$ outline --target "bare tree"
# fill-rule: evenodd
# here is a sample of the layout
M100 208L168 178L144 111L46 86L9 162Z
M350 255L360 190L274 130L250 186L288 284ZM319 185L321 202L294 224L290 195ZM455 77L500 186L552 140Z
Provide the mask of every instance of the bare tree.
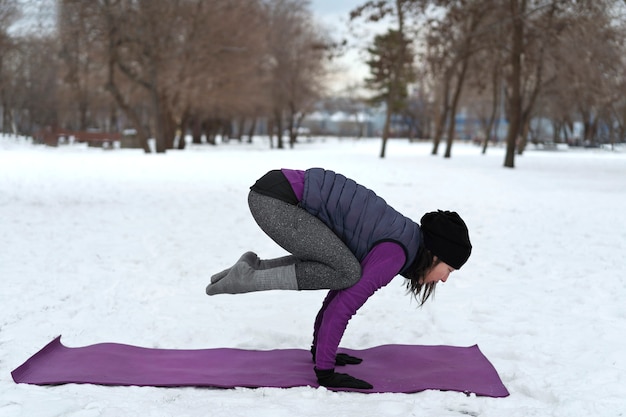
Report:
M508 59L507 87L507 107L509 119L509 127L506 140L506 149L504 167L513 168L515 155L525 122L530 114L540 88L543 65L543 45L538 48L539 52L530 63L535 69L529 79L534 87L525 89L531 93L527 100L526 110L524 108L524 65L528 62L521 57L531 52L530 42L537 39L528 36L531 18L541 14L542 10L546 9L550 20L556 9L556 2L538 5L526 0L508 0L510 28L510 45Z
M604 2L597 2L589 5L563 22L563 31L559 37L558 47L550 53L554 63L550 69L555 73L553 87L545 99L552 108L560 109L559 119L570 121L575 118L581 121L584 127L582 140L593 145L596 141L600 124L604 124L609 130L613 125L612 119L617 115L613 109L623 101L622 87L623 79L623 60L624 52L622 43L623 35L620 28L614 25L615 19L607 12L611 5Z
M306 1L300 0L270 0L268 4L268 45L269 59L268 63L272 126L270 133L270 140L274 132L277 136L277 148L284 148L283 132L288 131L290 146L294 144L300 124L307 112L311 110L313 104L323 93L322 81L326 71L325 63L328 53L332 51L333 40L326 36L314 22Z
M217 127L229 132L233 114L255 106L260 102L257 93L252 106L246 107L244 95L260 92L260 63L265 50L263 43L264 36L260 35L263 12L260 2L241 0L226 2L218 0L207 1L197 0L154 1L98 0L92 26L100 28L103 66L108 69L105 85L117 104L128 117L142 139L144 148L148 152L147 138L155 137L157 153L173 148L177 130L182 137L187 126L203 126L206 134L213 143Z
M10 102L12 97L10 90L12 82L11 78L16 74L11 70L11 65L10 58L8 58L15 49L16 45L9 35L8 30L17 18L19 14L18 9L18 4L16 0L0 0L0 110L2 114L0 116L0 124L2 127L2 131L7 133L11 131L15 132L15 125L13 115L14 108Z
M13 46L2 57L4 74L3 78L2 93L3 119L11 128L15 132L31 134L36 130L49 126L56 126L58 121L58 108L56 103L57 89L58 63L55 56L50 56L49 52L57 49L57 40L49 36L36 36L27 34L13 38Z
M502 117L503 73L505 50L503 46L502 25L499 24L502 16L498 13L491 12L483 26L482 47L473 55L468 78L468 95L462 102L469 108L470 112L479 122L482 128L482 135L481 152L485 154L490 142L497 137L499 123Z
M203 128L209 143L215 143L215 137L219 130L226 136L234 120L255 119L262 113L265 101L267 77L266 73L267 49L266 41L265 11L259 2L241 0L237 2L209 4L205 1L197 1L185 19L188 32L185 36L186 46L177 62L173 86L172 105L176 119L181 121L187 119L186 115L193 115L189 118L196 130L196 143Z
M450 158L452 145L456 134L455 117L471 59L476 52L485 45L479 37L485 33L481 26L492 7L482 2L435 1L438 6L446 6L446 13L440 18L431 20L427 42L430 46L428 58L434 68L441 68L443 76L440 78L443 85L440 90L442 95L440 100L443 104L434 141L432 154L436 154L446 120L448 132L444 157Z
M116 131L118 126L111 119L111 101L103 88L106 77L106 73L103 58L103 44L100 40L102 36L99 26L94 24L94 15L97 11L93 3L73 0L61 0L58 4L58 34L60 42L60 48L59 55L61 62L59 77L61 81L59 95L60 119L61 124L79 130L85 130L89 127L99 127L106 124L108 130ZM102 123L103 118L106 123Z

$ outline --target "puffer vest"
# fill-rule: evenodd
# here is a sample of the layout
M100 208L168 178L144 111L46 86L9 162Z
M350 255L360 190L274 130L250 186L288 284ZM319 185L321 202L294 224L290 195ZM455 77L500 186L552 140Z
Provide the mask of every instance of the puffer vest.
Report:
M399 244L405 250L406 260L400 273L404 272L414 261L422 238L419 225L389 206L384 199L378 196L371 190L340 174L320 168L312 168L305 171L305 177L303 197L299 204L305 210L318 218L330 228L346 245L361 262L376 243L391 241Z

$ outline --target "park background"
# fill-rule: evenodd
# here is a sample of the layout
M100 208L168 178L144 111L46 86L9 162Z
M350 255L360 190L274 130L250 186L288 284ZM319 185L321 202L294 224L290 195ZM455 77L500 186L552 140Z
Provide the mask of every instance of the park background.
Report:
M624 410L626 323L623 249L626 245L625 125L624 1L382 1L380 9L364 1L330 12L319 3L296 0L243 1L0 0L0 305L0 416L89 416L324 415L620 416ZM111 341L149 347L190 349L228 346L252 349L307 348L323 292L300 293L274 292L207 298L203 291L211 274L230 265L242 252L253 249L266 258L284 254L255 225L245 204L248 187L267 170L281 167L303 169L316 165L342 172L373 189L397 209L416 218L436 208L458 210L468 222L475 249L471 261L438 290L435 299L420 309L406 294L400 277L375 295L351 322L341 345L357 349L388 343L470 345L477 343L496 368L512 396L498 400L448 392L370 395L334 393L322 388L234 390L130 388L75 385L40 387L14 384L9 373L60 333L68 347Z

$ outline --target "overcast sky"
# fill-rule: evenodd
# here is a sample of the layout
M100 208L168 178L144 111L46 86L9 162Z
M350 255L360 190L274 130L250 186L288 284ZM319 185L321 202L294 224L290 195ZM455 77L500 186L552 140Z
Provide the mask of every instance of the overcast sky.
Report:
M312 10L316 13L323 14L330 14L343 13L347 15L350 10L359 5L364 3L364 0L310 0Z
M373 32L367 33L359 29L359 35L356 37L350 33L347 26L349 18L349 12L358 6L364 4L366 0L310 0L311 9L318 21L328 30L335 40L347 39L349 48L344 56L336 61L338 68L332 82L332 90L339 90L348 84L363 83L364 78L368 76L369 72L367 67L364 63L363 51L366 45L371 42L374 36ZM377 32L380 28L375 29L371 23L367 27Z

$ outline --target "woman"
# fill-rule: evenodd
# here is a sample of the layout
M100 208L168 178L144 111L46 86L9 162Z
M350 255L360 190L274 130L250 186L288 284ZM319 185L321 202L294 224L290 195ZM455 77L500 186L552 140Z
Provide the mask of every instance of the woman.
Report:
M228 293L232 294L275 289L290 290L330 289L315 320L312 351L318 381L322 386L372 389L372 385L349 375L335 372L335 366L361 363L359 358L336 354L341 339L350 319L375 291L386 285L398 274L407 279L407 288L423 304L433 292L438 281L446 281L450 273L460 268L470 256L472 247L466 225L456 212L440 211L424 214L420 225L396 211L372 191L341 174L319 168L313 168L305 171L285 169L268 172L251 187L248 202L253 217L263 231L291 255L263 261L253 252L247 252L230 268L212 276L206 291L209 295Z

